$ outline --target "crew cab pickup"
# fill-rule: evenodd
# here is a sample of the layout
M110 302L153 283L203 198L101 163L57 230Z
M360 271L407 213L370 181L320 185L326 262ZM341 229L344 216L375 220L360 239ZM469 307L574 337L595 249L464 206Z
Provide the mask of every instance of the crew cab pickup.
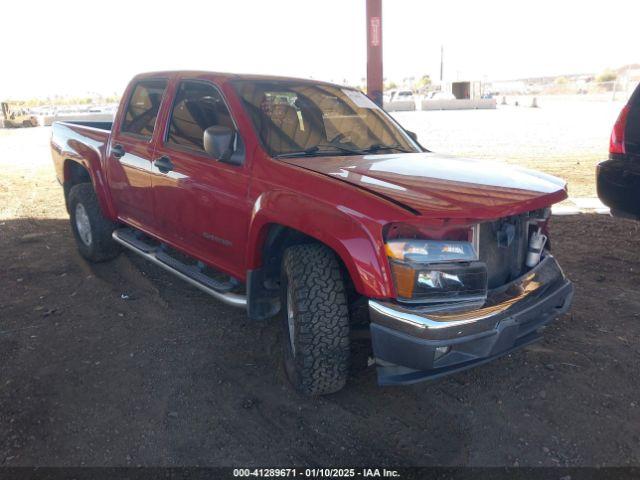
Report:
M88 261L108 261L126 247L227 304L245 309L250 319L260 321L279 315L283 330L284 365L288 378L299 392L310 395L333 393L346 385L354 338L369 341L380 384L404 384L434 378L487 362L536 340L542 327L569 308L574 290L549 250L548 227L551 205L566 198L566 184L557 178L526 169L432 153L360 91L332 84L288 78L196 72L162 72L137 75L126 89L113 124L54 123L51 142L53 158L79 251Z

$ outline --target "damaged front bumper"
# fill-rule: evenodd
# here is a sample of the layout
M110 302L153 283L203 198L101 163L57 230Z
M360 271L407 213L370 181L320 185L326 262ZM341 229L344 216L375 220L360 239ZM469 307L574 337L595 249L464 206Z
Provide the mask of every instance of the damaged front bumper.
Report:
M484 306L467 309L456 307L410 306L388 301L369 300L370 326L373 350L378 370L378 380L381 385L406 384L439 377L485 363L538 340L540 336L537 331L546 324L569 309L573 295L573 285L565 277L554 257L547 254L538 265L519 278L503 286L490 291Z

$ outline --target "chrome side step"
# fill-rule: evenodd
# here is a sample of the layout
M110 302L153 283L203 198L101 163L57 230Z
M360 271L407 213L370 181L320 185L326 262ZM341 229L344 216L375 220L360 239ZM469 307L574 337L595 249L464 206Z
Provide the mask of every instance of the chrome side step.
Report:
M154 252L156 259L164 263L175 270L212 289L220 293L228 293L238 284L233 282L221 282L203 273L195 266L186 264L166 253L160 249Z
M192 276L188 273L189 266L184 264L175 259L169 263L165 257L169 256L157 246L148 244L138 237L129 229L120 229L113 232L112 236L115 241L123 246L201 290L228 305L241 308L246 308L247 304L246 296L234 293L219 291L210 287L219 283L212 279L206 276L208 285L199 280L197 275ZM180 270L174 266L176 263L181 263Z
M134 247L146 253L150 253L154 251L158 248L158 245L151 244L144 241L143 236L139 231L129 228L122 228L117 230L118 235L119 239L123 240Z

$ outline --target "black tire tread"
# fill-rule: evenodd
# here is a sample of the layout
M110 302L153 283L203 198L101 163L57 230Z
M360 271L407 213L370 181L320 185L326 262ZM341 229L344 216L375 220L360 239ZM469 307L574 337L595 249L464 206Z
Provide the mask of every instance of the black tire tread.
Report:
M298 391L306 395L320 395L333 393L343 388L348 377L350 352L349 335L349 315L347 297L339 263L334 253L322 244L304 244L290 247L284 253L283 265L287 278L287 282L291 282L296 321L296 350L295 363Z
M79 183L70 189L68 197L68 201L70 214L71 226L79 251L84 258L92 262L102 262L110 260L116 257L120 251L119 245L112 239L112 232L117 228L117 224L104 217L92 184L90 183ZM86 210L91 224L92 242L91 247L87 247L80 239L75 224L75 207L77 203L82 203Z

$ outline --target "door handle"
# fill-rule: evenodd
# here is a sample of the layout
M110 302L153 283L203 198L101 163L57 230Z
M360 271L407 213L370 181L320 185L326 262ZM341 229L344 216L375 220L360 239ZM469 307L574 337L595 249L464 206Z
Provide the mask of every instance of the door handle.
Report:
M173 170L174 166L169 157L165 156L163 156L155 160L154 164L158 169L161 173L168 173L168 172Z
M112 154L115 158L120 158L124 156L125 155L125 151L123 146L119 144L115 144L117 145L112 146L111 150Z

